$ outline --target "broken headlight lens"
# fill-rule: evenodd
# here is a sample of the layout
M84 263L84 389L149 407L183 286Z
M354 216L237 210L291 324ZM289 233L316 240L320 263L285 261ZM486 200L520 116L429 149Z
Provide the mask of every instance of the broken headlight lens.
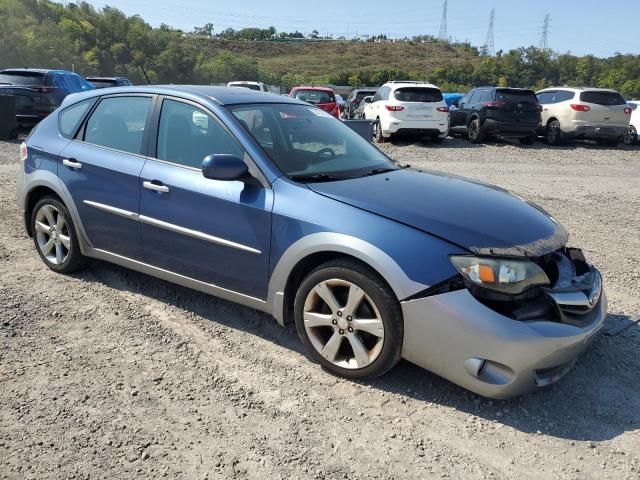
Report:
M549 285L550 281L544 271L537 265L531 261L527 260L500 258L491 258L468 256L450 256L451 261L465 279L479 286L502 293L517 295L532 287Z

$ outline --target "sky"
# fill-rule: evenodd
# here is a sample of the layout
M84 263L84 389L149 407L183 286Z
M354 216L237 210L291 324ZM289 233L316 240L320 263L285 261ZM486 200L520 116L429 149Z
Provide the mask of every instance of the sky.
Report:
M86 0L95 7L101 8L107 5L119 8L129 15L138 14L154 27L162 23L191 32L194 27L212 23L215 31L233 28L274 26L278 31L300 31L306 34L315 29L324 34L352 37L357 34L386 34L391 37L401 37L422 34L438 35L441 23L443 0L417 0L369 1L326 0L311 2L303 0L96 0ZM545 14L551 15L547 46L562 53L569 51L578 55L591 54L601 57L612 55L616 52L640 54L640 2L636 0L525 0L448 0L447 27L448 34L453 40L468 41L477 46L485 45L490 12L495 7L494 41L495 51L540 44Z

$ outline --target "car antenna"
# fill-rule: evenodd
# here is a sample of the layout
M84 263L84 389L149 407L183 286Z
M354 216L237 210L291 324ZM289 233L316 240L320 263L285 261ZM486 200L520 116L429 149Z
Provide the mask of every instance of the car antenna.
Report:
M147 80L148 85L151 85L151 83L149 79L143 65L140 65L140 67L144 75L146 80Z

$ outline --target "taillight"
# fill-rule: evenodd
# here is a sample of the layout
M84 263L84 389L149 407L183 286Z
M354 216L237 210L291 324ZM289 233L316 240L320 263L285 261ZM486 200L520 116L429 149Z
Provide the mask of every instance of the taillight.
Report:
M624 110L624 113L630 115L631 115L632 111L632 108L628 107L627 106Z
M504 101L491 101L489 102L484 102L482 105L486 107L492 108L499 107L506 105L506 102Z
M439 112L445 113L449 112L449 107L438 107L436 110Z
M391 111L400 111L404 110L404 106L385 105L386 110Z
M570 104L570 106L573 110L581 112L585 112L590 111L590 107L586 105L578 104Z
M28 154L27 146L26 143L22 142L20 146L20 159L22 162L26 161Z

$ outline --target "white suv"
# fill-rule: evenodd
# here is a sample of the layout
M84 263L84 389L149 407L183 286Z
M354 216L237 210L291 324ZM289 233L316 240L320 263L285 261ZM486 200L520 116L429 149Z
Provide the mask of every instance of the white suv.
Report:
M635 145L640 143L640 136L638 132L640 132L640 101L629 101L628 104L632 110L629 129L627 134L624 138L624 143L630 145Z
M421 82L406 82L393 81L385 83L378 91L371 102L364 108L364 117L368 120L376 121L374 132L377 141L382 142L397 133L413 133L428 136L435 142L439 142L447 136L449 128L449 109L439 88L432 84Z
M261 82L249 81L233 81L228 83L227 82L227 87L236 87L247 88L253 90L262 92L269 93L269 89L268 89L267 85Z
M607 89L587 88L558 87L545 89L537 92L538 101L542 106L542 133L545 137L548 144L553 145L558 144L563 138L586 139L596 140L599 144L608 145L616 145L628 133L631 109L619 92Z

